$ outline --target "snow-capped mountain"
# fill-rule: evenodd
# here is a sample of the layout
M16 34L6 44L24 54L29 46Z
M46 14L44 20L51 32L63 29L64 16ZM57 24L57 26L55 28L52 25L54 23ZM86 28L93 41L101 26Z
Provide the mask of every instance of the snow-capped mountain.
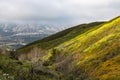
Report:
M52 34L57 32L66 28L67 27L61 27L63 26L59 27L45 25L35 24L16 24L12 23L10 24L6 24L2 23L4 24L0 24L0 46L3 45L11 46L16 48L16 45L18 49L18 45L20 47L21 45L25 45L36 40L40 39Z

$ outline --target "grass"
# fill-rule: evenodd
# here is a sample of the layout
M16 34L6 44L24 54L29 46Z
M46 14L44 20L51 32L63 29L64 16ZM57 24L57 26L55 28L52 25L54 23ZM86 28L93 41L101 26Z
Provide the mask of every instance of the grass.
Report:
M50 49L55 47L61 44L62 43L63 43L71 39L72 39L77 36L85 32L86 31L91 29L92 28L96 27L96 25L100 25L104 23L105 22L95 22L88 24L84 24L73 27L65 30L52 35L48 37L42 39L34 42L23 47L17 50L19 52L29 52L29 50L30 50L34 47L39 47L45 49Z
M67 76L63 79L74 80L119 80L120 78L120 68L119 70L120 64L119 65L120 59L120 17L118 17L116 18L111 20L107 22L96 22L87 24L83 24L78 26L73 27L55 34L40 40L32 43L21 48L17 50L18 53L22 53L24 54L20 54L25 56L24 53L28 55L30 54L28 53L34 49L32 48L38 47L36 48L41 49L45 50L47 54L41 57L38 57L46 63L44 67L50 68L48 69L53 71L59 72L65 76Z

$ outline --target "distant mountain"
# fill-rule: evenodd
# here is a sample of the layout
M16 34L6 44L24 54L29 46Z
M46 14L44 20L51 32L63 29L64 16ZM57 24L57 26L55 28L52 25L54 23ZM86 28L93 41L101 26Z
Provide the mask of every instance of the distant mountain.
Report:
M55 75L49 77L51 80L120 80L120 16L116 18L106 22L94 22L92 23L79 25L65 30L57 33L48 37L36 41L18 49L17 51L19 60L22 61L27 61L33 64L34 65L36 65L35 69L40 70L44 72L51 72L52 75ZM49 78L47 77L42 80L46 80ZM48 75L46 74L45 74L44 77Z
M1 48L3 46L8 46L13 48L17 48L32 42L39 39L46 37L49 35L53 34L66 28L64 27L57 27L44 25L36 24L18 24L12 23L4 24L6 23L1 23L0 26L0 44Z

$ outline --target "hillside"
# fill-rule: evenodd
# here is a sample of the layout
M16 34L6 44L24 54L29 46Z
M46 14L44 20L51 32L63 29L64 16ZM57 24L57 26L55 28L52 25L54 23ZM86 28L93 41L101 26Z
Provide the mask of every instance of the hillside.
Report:
M67 80L67 79L70 80L119 80L120 78L120 63L119 65L120 59L120 17L118 17L106 22L97 22L86 24L84 24L70 28L50 36L32 43L17 50L19 60L24 61L35 63L36 63L38 69L41 63L43 65L40 67L47 67L48 69L49 70L56 71L60 73L65 76L64 79Z
M47 50L51 48L55 47L62 43L74 38L75 37L87 31L88 30L92 29L93 28L97 28L99 24L100 25L105 22L94 22L92 23L87 24L83 24L70 28L65 30L52 35L42 39L29 44L17 50L20 52L25 52L26 51L27 52L34 47L40 47L44 49L48 49Z

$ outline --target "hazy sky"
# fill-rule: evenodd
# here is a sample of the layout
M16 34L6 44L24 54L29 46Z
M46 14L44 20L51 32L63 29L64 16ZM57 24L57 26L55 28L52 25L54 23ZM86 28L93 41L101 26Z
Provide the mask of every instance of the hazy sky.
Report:
M0 0L0 21L7 21L30 22L37 22L45 24L57 24L74 25L87 22L97 21L104 20L108 20L117 16L120 15L120 0Z

